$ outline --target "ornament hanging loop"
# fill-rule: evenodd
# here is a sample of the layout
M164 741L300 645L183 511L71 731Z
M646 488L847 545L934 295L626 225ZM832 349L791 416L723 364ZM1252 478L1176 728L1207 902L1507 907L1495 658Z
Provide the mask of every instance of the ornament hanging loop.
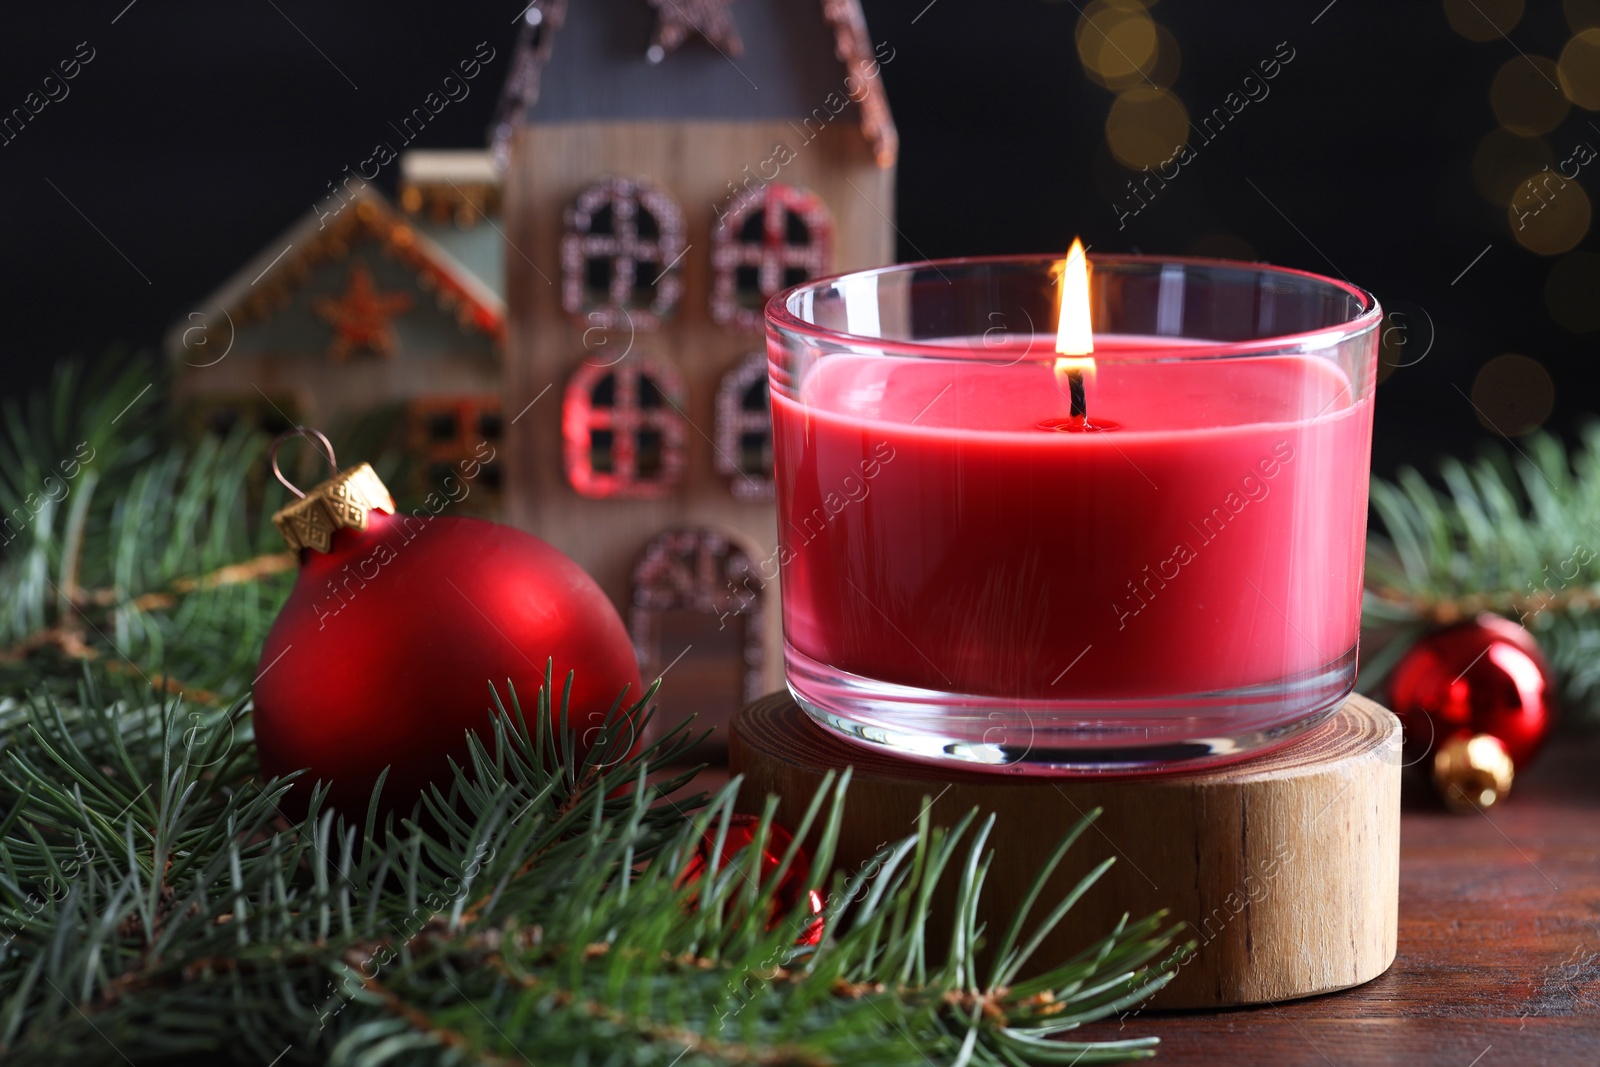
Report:
M296 437L315 438L329 462L330 476L339 473L333 448L328 438L318 430L302 426L297 426L279 434L270 445L269 456L273 474L286 488L298 498L304 499L306 495L285 476L279 465L278 454L282 446L289 440Z

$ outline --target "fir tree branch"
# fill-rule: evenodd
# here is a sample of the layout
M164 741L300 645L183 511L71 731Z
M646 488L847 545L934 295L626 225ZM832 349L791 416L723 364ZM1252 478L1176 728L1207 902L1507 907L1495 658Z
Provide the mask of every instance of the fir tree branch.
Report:
M276 807L286 783L254 784L248 744L186 741L180 702L136 708L121 699L75 707L37 700L3 726L5 831L0 837L0 897L13 918L0 971L0 1046L14 1063L48 1062L65 1048L90 1065L190 1053L288 1055L284 1062L413 1063L515 1061L536 1046L552 1061L646 1046L657 1063L886 1062L920 1062L925 1054L994 1064L1056 1052L1038 1042L1153 993L1168 975L1156 958L1172 941L1159 916L1123 927L1082 957L1025 983L977 985L973 966L981 936L976 923L985 825L971 816L948 832L922 822L917 834L885 850L873 875L836 876L826 921L833 935L814 951L793 944L809 917L801 908L771 929L748 917L766 914L783 872L761 872L750 850L683 887L677 873L733 808L737 782L686 817L647 782L652 759L685 746L684 729L611 768L591 760L572 778L546 689L530 717L513 698L449 789L429 797L441 836L430 836L415 822L355 825L313 805L304 822L286 824ZM929 958L923 936L939 872L962 879L956 938L942 960ZM844 807L842 781L815 798L813 839L819 864L829 861ZM620 745L644 702L612 714L607 736ZM1147 1045L1077 1050L1123 1057ZM876 906L846 906L865 887Z
M1377 524L1369 535L1364 623L1373 635L1392 637L1382 653L1363 664L1362 688L1378 687L1401 652L1421 633L1487 612L1507 616L1532 630L1556 668L1568 707L1580 718L1600 718L1600 673L1592 654L1600 649L1600 508L1600 426L1585 429L1579 447L1570 452L1551 435L1533 434L1512 452L1492 447L1471 465L1450 457L1440 462L1438 487L1410 468L1402 470L1394 484L1375 478L1370 491Z
M8 1064L336 1063L365 1066L486 1063L828 1064L1098 1062L1150 1055L1154 1040L1072 1044L1063 1034L1149 996L1172 976L1175 929L1160 915L1118 925L1077 958L1026 976L1028 957L1095 876L1036 918L1043 883L1072 842L1056 849L981 980L977 965L989 933L978 925L990 821L974 813L946 830L928 816L861 870L831 875L819 946L795 944L815 920L803 902L770 922L779 885L804 844L818 873L831 869L845 805L847 776L818 792L775 871L762 868L758 846L720 858L740 783L709 796L675 797L693 773L662 774L693 746L687 725L632 752L651 697L613 708L597 745L582 751L550 678L525 716L517 694L507 692L456 772L408 815L329 812L316 794L304 819L287 819L279 806L292 781L259 779L245 696L262 640L289 586L268 520L276 489L260 485L261 438L246 434L186 447L164 442L145 406L159 395L142 371L90 377L65 369L51 397L9 413L0 452L0 502L13 517L0 576L0 712L0 1058ZM928 925L941 884L959 899L947 947L934 951ZM680 875L698 849L710 858L703 875L687 886Z

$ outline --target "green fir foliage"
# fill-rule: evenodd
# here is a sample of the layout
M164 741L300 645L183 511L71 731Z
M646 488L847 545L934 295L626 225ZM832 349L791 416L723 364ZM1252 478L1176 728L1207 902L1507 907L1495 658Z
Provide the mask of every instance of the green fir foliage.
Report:
M0 642L0 692L13 694L78 676L74 657L84 655L150 682L155 664L186 686L232 699L247 692L262 640L293 580L286 570L254 581L204 582L226 567L284 547L270 524L270 513L284 501L281 489L264 474L261 439L244 431L187 445L172 442L160 420L163 384L149 365L139 362L85 376L74 363L59 364L50 394L33 398L26 408L7 402L0 448Z
M1541 644L1560 681L1568 714L1581 720L1600 721L1600 425L1588 427L1571 453L1554 437L1541 433L1486 450L1474 463L1444 458L1436 485L1412 468L1403 469L1394 483L1374 478L1370 494L1375 524L1369 535L1364 622L1370 645L1381 645L1362 666L1362 688L1376 690L1400 655L1426 631L1486 612L1501 614L1526 626Z
M835 870L823 880L826 935L815 948L795 944L812 920L803 901L769 928L774 893L802 842L818 872L829 871L847 802L848 773L830 781L813 799L778 870L763 874L753 848L685 883L681 873L708 834L721 845L740 786L681 799L693 772L670 772L693 742L686 725L621 761L609 762L651 703L613 707L603 740L583 754L566 722L566 686L550 676L537 694L485 691L495 709L456 776L403 817L374 801L362 819L326 810L316 789L303 819L284 814L293 781L260 778L250 732L248 693L262 639L293 577L256 566L277 549L267 518L279 499L261 476L265 441L244 433L182 446L163 429L148 367L85 380L71 367L28 409L8 409L0 459L0 504L13 516L0 577L0 1062L17 1065L186 1064L496 1065L1087 1064L1151 1056L1154 1038L1075 1043L1075 1028L1138 1004L1166 982L1188 950L1162 915L1118 923L1076 958L1041 970L1031 956L1105 864L1059 902L1041 890L1093 813L1047 859L1021 913L1000 932L978 924L992 820L975 811L951 829L922 822L859 870ZM948 927L929 921L936 888L953 884L958 905ZM766 799L762 837L777 803Z

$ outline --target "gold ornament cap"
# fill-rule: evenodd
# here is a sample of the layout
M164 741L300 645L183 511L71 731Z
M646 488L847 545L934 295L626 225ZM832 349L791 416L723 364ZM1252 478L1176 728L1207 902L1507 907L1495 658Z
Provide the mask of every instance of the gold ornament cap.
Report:
M273 515L273 522L292 550L310 548L325 553L331 551L331 539L335 530L343 528L362 530L367 528L370 511L377 510L393 515L396 506L387 488L370 465L365 462L343 472L338 472L330 442L320 432L299 427L280 435L274 442L270 454L273 474L299 498L280 509ZM314 436L322 445L334 475L304 494L287 479L279 467L277 454L283 443L294 436Z
M1510 791L1514 776L1514 764L1504 744L1489 733L1454 737L1443 742L1433 754L1432 775L1435 786L1447 806L1458 813L1488 809L1503 799Z

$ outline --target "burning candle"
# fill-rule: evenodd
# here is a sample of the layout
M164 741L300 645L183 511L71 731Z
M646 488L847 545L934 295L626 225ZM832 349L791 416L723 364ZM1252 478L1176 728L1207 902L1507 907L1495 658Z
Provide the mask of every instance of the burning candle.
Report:
M1078 245L1065 261L1002 259L912 265L818 281L782 294L768 307L787 681L802 705L829 728L921 758L960 759L1023 772L1151 770L1238 757L1288 737L1334 709L1354 686L1379 307L1368 294L1340 282L1263 266L1111 256L1090 264Z
M1089 302L1088 258L1080 240L1075 238L1061 271L1060 300L1056 346L1057 357L1054 366L1058 389L1068 396L1068 419L1072 421L1063 426L1053 425L1049 428L1084 429L1087 412L1084 374L1093 370L1093 340Z

